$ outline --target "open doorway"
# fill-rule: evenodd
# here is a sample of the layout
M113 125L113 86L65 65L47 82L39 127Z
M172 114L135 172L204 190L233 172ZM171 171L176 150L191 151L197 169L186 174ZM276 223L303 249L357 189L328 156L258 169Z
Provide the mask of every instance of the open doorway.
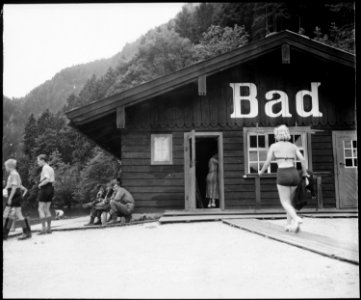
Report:
M216 136L212 137L198 137L197 135L195 140L196 146L196 171L196 208L208 208L210 201L210 193L209 191L213 188L209 185L216 184L217 186L217 190L216 194L218 195L215 200L215 205L211 208L220 208L219 197L219 190L218 171L215 177L216 181L210 182L210 176L208 176L208 183L207 180L207 176L209 173L209 162L213 155L218 154L218 140Z
M185 209L190 211L196 209L208 209L209 199L207 199L207 175L209 175L209 162L212 156L217 153L219 158L213 158L213 167L217 163L217 170L211 168L213 171L211 176L214 182L218 183L218 198L215 202L213 208L219 209L223 210L225 205L224 196L223 160L223 136L221 132L195 132L194 130L184 133L184 189ZM214 163L214 159L219 161Z

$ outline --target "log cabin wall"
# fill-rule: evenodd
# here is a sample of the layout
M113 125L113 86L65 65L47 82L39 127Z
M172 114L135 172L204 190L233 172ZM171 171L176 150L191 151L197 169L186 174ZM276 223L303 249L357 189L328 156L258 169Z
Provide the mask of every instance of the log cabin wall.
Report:
M126 128L122 132L122 143L121 152L123 168L123 183L136 198L138 207L151 208L184 209L184 162L183 139L184 133L193 130L205 132L223 132L225 208L255 208L255 187L254 178L242 178L245 173L244 140L244 128L253 127L273 127L283 124L290 126L310 126L321 131L311 135L311 167L314 172L321 172L323 180L323 199L325 207L335 207L335 194L334 167L332 141L332 130L348 130L355 129L355 99L354 70L338 64L327 62L308 54L295 51L291 51L290 64L282 64L280 52L276 51L207 77L207 96L198 96L196 82L181 87L145 102L126 108ZM230 83L246 83L256 83L259 109L258 116L254 118L230 119L233 110L233 92ZM150 135L156 133L169 133L173 135L173 165L150 165ZM303 118L297 115L295 105L295 95L300 90L311 90L311 82L321 82L318 89L320 110L324 117L311 117ZM283 90L288 96L291 118L269 118L265 112L265 93L271 90ZM261 207L280 206L274 178L261 178ZM305 99L305 110L311 110L311 102ZM278 111L280 107L275 105L274 110ZM241 109L249 110L244 104Z

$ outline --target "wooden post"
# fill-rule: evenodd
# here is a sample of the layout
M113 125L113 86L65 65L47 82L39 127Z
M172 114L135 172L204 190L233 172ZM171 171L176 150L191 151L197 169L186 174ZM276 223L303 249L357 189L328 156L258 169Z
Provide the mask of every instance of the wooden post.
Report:
M319 174L317 177L317 206L318 210L320 207L322 210L323 206L323 202L322 185L322 178Z
M283 44L282 47L282 64L290 64L290 46L287 44Z
M117 107L116 112L116 123L117 129L124 129L125 127L125 110L124 106L119 106L121 107Z
M198 77L198 92L199 96L205 96L206 94L207 89L206 88L206 75L202 75Z
M256 201L256 209L260 208L261 204L261 195L260 180L260 176L257 176L256 174L255 179L255 185Z

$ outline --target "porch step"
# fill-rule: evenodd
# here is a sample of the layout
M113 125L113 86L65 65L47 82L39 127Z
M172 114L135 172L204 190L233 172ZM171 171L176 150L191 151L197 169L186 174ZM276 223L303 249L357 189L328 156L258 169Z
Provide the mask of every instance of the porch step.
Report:
M276 225L269 222L266 222L254 219L224 219L221 221L225 224L263 236L272 239L298 247L304 249L323 255L345 261L358 265L359 265L359 255L357 243L347 243L338 241L326 236L321 235L308 232L303 232L302 230L296 234L292 232L286 232L282 226Z
M263 210L254 211L256 210L230 210L210 209L199 209L194 211L165 211L159 221L161 223L191 222L200 221L216 221L224 219L282 219L286 217L284 210L281 209ZM301 216L305 216L313 218L357 218L358 214L357 210L346 210L338 211L330 209L328 210L319 211L311 210L303 210L297 213Z
M215 215L220 215L224 216L231 215L266 215L281 214L285 214L284 209L252 209L232 210L234 209L224 210L212 208L210 209L199 209L190 211L182 210L168 210L163 213L163 216L185 216L208 215L208 216ZM320 217L325 216L355 217L359 216L358 215L358 209L319 209L309 208L296 212L301 215L306 215L311 217L316 216Z
M254 218L261 219L280 219L285 218L285 214L284 213L282 213L277 214L249 214L239 215L209 214L203 215L181 215L177 216L171 215L163 215L159 220L159 222L163 224L168 223L185 222L208 221L219 221L225 219L250 219Z

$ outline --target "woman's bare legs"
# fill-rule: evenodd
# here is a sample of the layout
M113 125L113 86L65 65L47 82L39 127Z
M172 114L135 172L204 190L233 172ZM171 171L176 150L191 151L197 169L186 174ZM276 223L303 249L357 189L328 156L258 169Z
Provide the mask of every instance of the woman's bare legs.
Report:
M208 208L215 207L216 206L215 203L215 199L214 198L210 198L208 206Z
M296 225L296 230L297 232L299 228L299 224L302 223L302 219L298 216L295 210L291 204L291 200L294 193L296 189L296 186L292 187L279 185L277 183L277 188L278 190L281 203L287 214L287 224L291 218L292 219L293 219Z
M288 231L291 229L292 221L292 219L289 213L287 211L286 213L287 219L286 223L285 230Z

